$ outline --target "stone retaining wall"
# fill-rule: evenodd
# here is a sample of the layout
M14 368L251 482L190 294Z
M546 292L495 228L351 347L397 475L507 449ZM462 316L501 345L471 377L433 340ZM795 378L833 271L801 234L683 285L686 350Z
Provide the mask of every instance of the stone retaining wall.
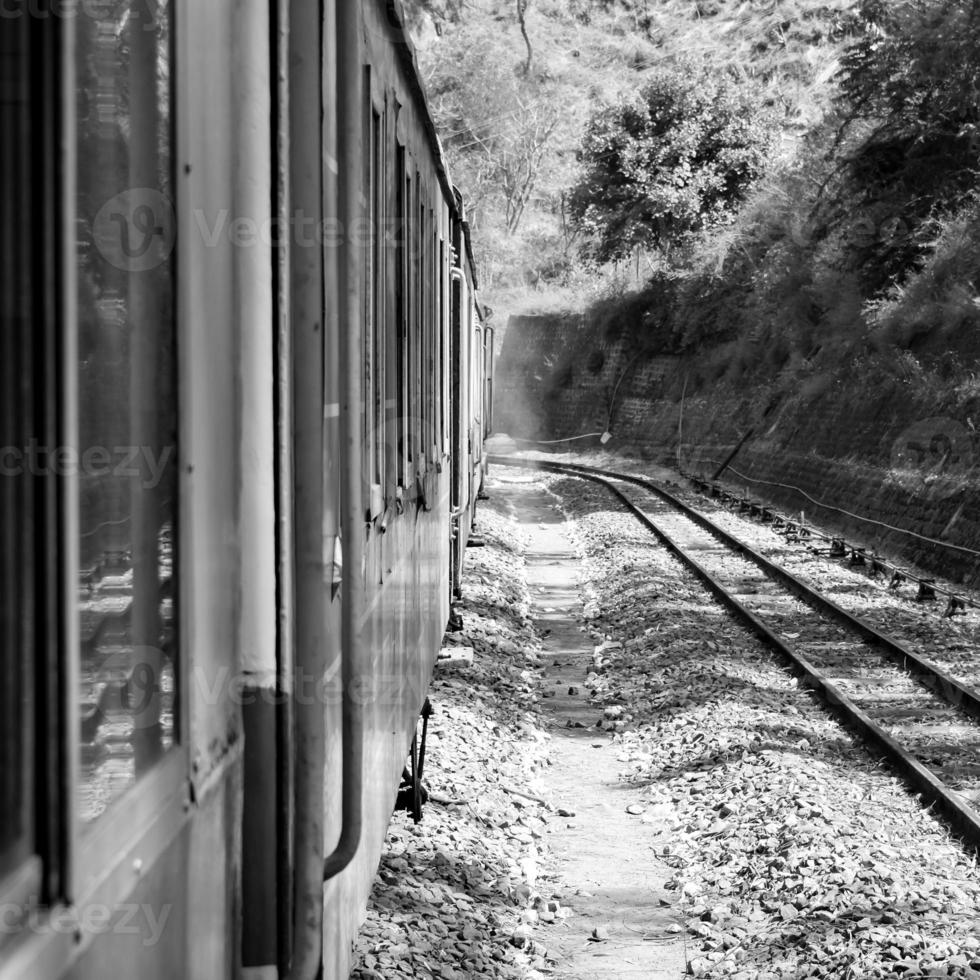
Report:
M808 390L786 392L775 404L770 390L740 391L727 387L682 398L686 363L681 357L637 357L617 343L597 345L581 317L515 317L509 326L498 366L495 429L529 439L559 439L609 428L614 437L608 448L618 447L709 476L748 430L755 429L724 478L745 488L754 497L843 533L848 540L914 563L939 574L980 586L980 557L944 545L980 550L980 443L967 408L951 412L917 400L897 382L891 388L815 384ZM903 531L940 541L931 544ZM595 446L594 438L575 445Z

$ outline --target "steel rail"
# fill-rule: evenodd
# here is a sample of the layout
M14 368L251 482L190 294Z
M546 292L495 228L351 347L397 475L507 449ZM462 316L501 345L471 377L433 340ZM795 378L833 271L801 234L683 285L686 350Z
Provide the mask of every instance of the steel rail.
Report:
M807 602L810 595L820 601L820 609L843 625L852 627L861 637L879 645L865 631L902 651L902 657L910 653L919 670L931 672L936 679L947 677L956 690L968 695L977 712L968 711L974 718L980 718L980 698L937 668L847 612L715 525L708 518L696 519L694 511L667 491L640 477L574 464L563 464L492 454L489 459L490 464L540 470L582 478L602 486L611 493L684 565L707 587L709 591L764 643L788 661L805 685L819 694L837 717L848 727L876 746L911 787L936 807L951 827L974 849L980 850L980 815L960 799L958 795L856 705L816 667L731 594L719 580L676 542L611 481L634 484L655 493L736 551L758 564L763 570L778 569L773 575L795 593L795 582L803 592L797 594ZM967 710L966 705L953 703L937 685L927 685L935 693L956 708Z
M859 616L848 611L804 582L787 570L740 540L661 486L645 478L576 464L560 464L565 472L573 472L585 476L591 475L633 484L652 492L714 536L722 543L757 565L764 573L780 582L799 599L853 632L917 676L921 682L949 703L975 720L980 722L980 693L957 680L939 667L924 658L895 638L881 631ZM542 463L542 469L560 465L544 461L534 461ZM495 457L491 460L501 464L506 457Z

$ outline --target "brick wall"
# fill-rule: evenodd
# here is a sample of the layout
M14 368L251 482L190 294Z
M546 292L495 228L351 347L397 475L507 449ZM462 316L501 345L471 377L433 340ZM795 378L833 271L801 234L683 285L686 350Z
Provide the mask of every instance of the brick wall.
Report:
M517 437L555 439L611 428L615 446L674 465L679 457L685 470L709 475L750 427L756 430L732 463L725 479L747 489L751 495L845 534L847 540L917 564L927 569L980 587L980 557L920 540L903 531L980 551L980 444L969 411L943 411L917 400L898 382L889 389L837 383L784 395L773 407L770 391L737 391L727 386L681 398L687 366L681 357L632 358L619 344L596 344L581 317L514 317L509 325L498 365L495 428ZM895 526L893 531L869 521Z

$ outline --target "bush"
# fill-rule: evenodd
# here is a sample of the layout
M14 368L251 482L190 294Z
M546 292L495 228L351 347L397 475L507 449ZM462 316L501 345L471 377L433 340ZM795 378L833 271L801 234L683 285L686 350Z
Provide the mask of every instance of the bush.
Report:
M948 219L931 222L935 238L923 263L901 283L891 287L884 296L867 304L866 313L871 326L877 330L880 337L897 346L910 347L918 336L933 336L950 342L956 333L971 334L975 345L980 337L980 203L974 200Z
M585 172L570 195L571 215L590 237L585 251L600 262L628 256L637 247L666 249L687 243L692 235L728 220L750 184L762 173L774 132L759 110L755 92L744 83L738 84L722 75L675 68L662 71L634 97L619 105L600 109L588 124L580 156Z

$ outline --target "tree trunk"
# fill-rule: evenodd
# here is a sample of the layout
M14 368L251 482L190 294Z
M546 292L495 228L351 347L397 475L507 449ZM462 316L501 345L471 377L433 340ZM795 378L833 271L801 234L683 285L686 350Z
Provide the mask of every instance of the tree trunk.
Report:
M517 14L521 31L527 50L527 57L523 72L526 77L529 74L532 62L533 52L532 46L526 28L525 14L530 0L516 0Z

